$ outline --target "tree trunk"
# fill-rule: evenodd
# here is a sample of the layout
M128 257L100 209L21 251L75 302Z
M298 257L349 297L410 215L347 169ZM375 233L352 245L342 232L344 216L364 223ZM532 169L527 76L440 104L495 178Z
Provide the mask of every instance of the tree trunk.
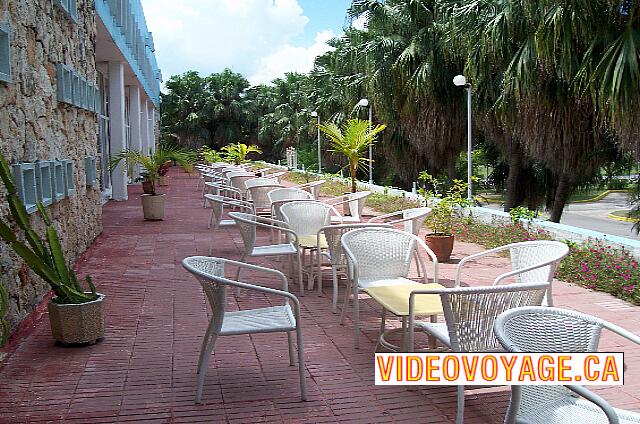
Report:
M559 179L555 194L554 202L551 214L550 221L558 223L561 217L566 203L571 193L572 185L569 177L566 173L562 173L559 178Z
M517 149L511 149L509 156L509 171L506 183L506 194L504 208L504 212L509 212L512 208L516 207L518 203L517 199L519 186L520 176L522 172L522 158Z
M351 186L351 191L352 193L356 193L357 189L356 179L357 173L357 164L354 166L352 163L350 166Z

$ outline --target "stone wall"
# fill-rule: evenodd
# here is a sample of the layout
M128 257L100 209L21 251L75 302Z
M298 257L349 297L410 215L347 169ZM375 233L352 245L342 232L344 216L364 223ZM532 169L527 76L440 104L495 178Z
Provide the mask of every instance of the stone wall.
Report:
M0 150L11 163L58 159L73 159L76 194L46 208L55 221L69 259L74 260L83 253L101 231L101 206L99 189L85 186L84 156L96 156L98 137L97 117L94 113L57 102L56 64L63 63L73 68L91 83L96 81L95 53L96 19L92 0L78 0L78 20L74 23L53 0L0 0L0 22L8 23L12 30L11 49L12 83L0 82ZM25 267L23 263L5 244L0 242L0 263L1 283L7 287L10 297L8 318L13 330L48 291L49 287ZM0 185L0 216L7 220L9 213L4 197L7 191ZM36 213L30 216L33 224L42 235L43 225Z

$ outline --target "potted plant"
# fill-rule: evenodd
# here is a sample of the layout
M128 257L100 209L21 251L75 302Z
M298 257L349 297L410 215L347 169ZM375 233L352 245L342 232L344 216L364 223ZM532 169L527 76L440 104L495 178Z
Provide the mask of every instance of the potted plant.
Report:
M232 163L236 165L242 164L247 162L247 156L254 153L261 154L262 150L256 145L247 145L243 143L233 143L225 146L220 149L225 152L225 160Z
M152 154L146 155L134 150L123 150L112 159L110 166L112 171L117 167L120 162L125 161L126 167L131 169L135 165L141 166L142 170L141 175L144 194L141 197L143 212L145 220L163 220L165 209L165 194L157 193L156 188L161 177L166 176L172 160L174 160L180 164L188 162L188 158L183 150L164 146L159 146Z
M56 295L48 304L49 318L52 334L55 340L64 344L94 343L104 337L105 321L105 295L97 293L90 276L85 277L87 288L82 287L74 271L65 258L57 232L45 209L39 201L37 205L38 210L46 226L46 240L41 239L32 228L24 205L17 192L9 166L4 157L0 153L0 176L7 190L7 200L11 214L18 228L23 232L26 245L11 228L0 218L0 236L25 262L35 273L48 283Z
M384 124L371 127L370 122L365 120L356 119L352 119L340 127L332 122L319 125L320 130L330 139L332 147L332 151L342 154L347 159L349 172L351 181L351 192L354 193L358 190L356 182L358 168L364 169L364 164L371 162L365 156L369 146L377 141L377 135L387 127Z
M219 162L222 162L222 157L220 153L213 149L207 146L203 146L200 150L199 154L202 160L208 165Z
M428 246L434 253L439 261L444 262L449 260L454 244L453 225L459 211L463 208L469 206L471 202L463 196L467 190L468 184L460 180L453 180L453 185L445 191L441 190L445 183L438 180L423 170L419 176L419 180L422 184L420 190L420 194L424 196L432 210L431 214L426 218L427 226L433 231L425 236L425 241Z

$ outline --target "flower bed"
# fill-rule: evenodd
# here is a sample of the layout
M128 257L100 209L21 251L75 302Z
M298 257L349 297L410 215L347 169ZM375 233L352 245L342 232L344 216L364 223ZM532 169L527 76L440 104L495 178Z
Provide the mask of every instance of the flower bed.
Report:
M630 252L624 249L610 246L598 240L578 244L564 241L570 246L570 253L562 262L556 273L556 278L569 283L573 283L589 289L606 292L635 304L640 304L640 269L637 261ZM462 241L478 244L490 248L521 241L551 239L550 234L542 230L532 228L523 223L492 225L479 223L469 219L455 225L454 231L457 238Z

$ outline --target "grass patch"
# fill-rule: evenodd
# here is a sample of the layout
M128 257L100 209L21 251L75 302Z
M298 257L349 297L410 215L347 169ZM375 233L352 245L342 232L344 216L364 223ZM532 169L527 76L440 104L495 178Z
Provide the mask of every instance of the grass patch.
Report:
M367 198L366 205L369 207L384 214L391 213L406 209L415 208L420 206L417 201L401 197L387 195L380 193L373 193Z

